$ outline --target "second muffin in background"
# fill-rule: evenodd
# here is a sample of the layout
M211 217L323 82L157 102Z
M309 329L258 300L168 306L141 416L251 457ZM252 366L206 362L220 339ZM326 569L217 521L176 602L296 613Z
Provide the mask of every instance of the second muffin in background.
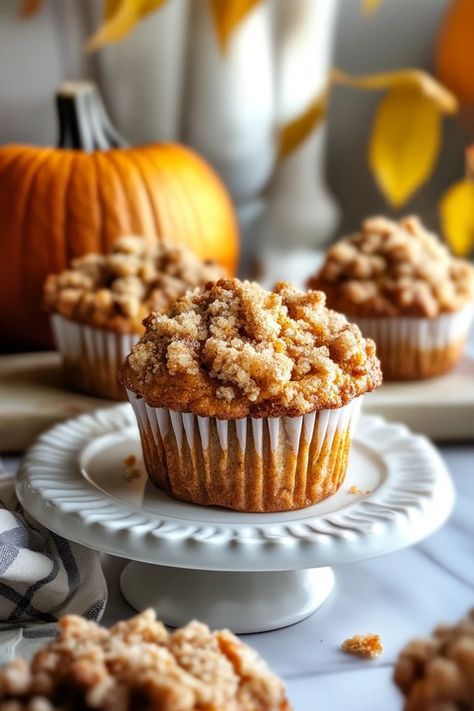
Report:
M142 321L152 311L163 311L177 298L189 289L224 276L224 270L214 263L202 261L186 248L164 243L151 244L140 236L123 236L116 241L107 255L91 254L72 260L71 267L58 274L49 275L44 290L46 308L51 312L53 333L57 347L62 355L66 379L77 388L96 396L114 399L127 399L117 379L117 373L125 358L144 330Z
M286 283L279 283L273 292L264 291L257 283L222 280L180 298L166 313L148 316L145 336L134 346L120 374L138 419L147 472L154 484L176 498L198 504L217 505L249 513L288 510L309 506L337 491L345 476L352 431L360 404L360 396L381 384L381 373L373 342L362 337L358 328L341 315L326 308L324 294L317 292L302 293Z
M324 263L319 272L307 282L309 287L323 290L327 296L328 305L344 313L359 325L363 334L376 342L385 380L403 380L424 378L439 375L454 367L462 354L474 311L474 270L468 262L452 257L445 246L431 233L427 231L416 217L407 217L397 222L381 217L373 217L363 222L360 232L341 240L328 250Z

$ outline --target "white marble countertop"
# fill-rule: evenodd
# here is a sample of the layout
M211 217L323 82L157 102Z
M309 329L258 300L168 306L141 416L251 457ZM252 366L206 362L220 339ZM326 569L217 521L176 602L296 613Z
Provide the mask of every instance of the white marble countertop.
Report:
M455 621L474 605L474 551L472 545L474 530L474 442L470 445L443 445L440 450L452 474L457 492L457 501L454 513L442 530L415 547L379 558L336 568L336 587L326 603L310 618L289 628L267 633L246 636L246 641L255 647L286 682L290 699L296 711L313 711L318 708L338 711L395 711L401 709L401 697L391 680L394 663L401 648L410 637L426 634L440 621ZM119 576L124 563L121 559L104 556L103 563L109 589L109 601L103 621L107 625L134 613L120 594ZM381 635L385 650L379 660L362 660L343 654L338 647L346 637L365 632L375 632ZM7 456L3 462L11 470L19 461Z

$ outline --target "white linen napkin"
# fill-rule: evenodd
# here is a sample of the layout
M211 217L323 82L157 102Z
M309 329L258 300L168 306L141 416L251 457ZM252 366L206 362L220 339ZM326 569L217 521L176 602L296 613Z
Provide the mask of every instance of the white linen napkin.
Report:
M63 538L49 531L38 523L21 508L14 491L14 476L3 470L0 461L0 664L12 658L21 641L21 653L25 655L25 648L38 646L38 641L55 635L57 618L68 613L80 614L91 620L100 620L107 600L107 588L98 553ZM31 645L26 642L31 639Z

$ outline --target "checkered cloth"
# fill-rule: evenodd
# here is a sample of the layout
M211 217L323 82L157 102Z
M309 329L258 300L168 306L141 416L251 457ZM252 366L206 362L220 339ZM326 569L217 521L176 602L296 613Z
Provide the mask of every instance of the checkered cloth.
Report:
M19 642L55 636L57 618L66 613L80 614L92 620L98 620L102 616L107 598L107 589L98 553L71 542L47 530L22 510L14 491L14 477L3 470L0 474L0 663L12 657Z

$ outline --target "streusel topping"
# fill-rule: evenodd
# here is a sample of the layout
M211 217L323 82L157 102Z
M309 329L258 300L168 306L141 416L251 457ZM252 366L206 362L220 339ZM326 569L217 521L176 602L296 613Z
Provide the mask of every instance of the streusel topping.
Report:
M108 255L91 254L72 260L70 269L48 277L45 284L45 302L48 309L72 320L123 332L143 333L142 321L152 311L162 312L174 301L189 289L223 277L226 272L215 263L201 261L188 249L163 243L150 244L141 236L123 236L116 241Z
M304 293L285 283L279 283L271 293L255 283L228 279L207 285L205 290L197 290L179 299L166 314L153 314L146 320L146 335L133 348L121 373L121 381L151 405L208 416L226 417L298 415L319 409L340 407L355 397L378 386L381 381L381 372L373 341L363 338L358 327L349 323L343 315L325 308L325 294L315 291Z
M319 273L308 281L309 287L324 290L330 306L347 314L357 316L396 316L401 315L433 318L443 313L450 313L458 310L474 299L474 270L468 262L453 257L435 235L426 230L417 217L407 217L397 223L383 217L374 217L364 221L359 232L340 241L328 250L325 261Z
M154 612L149 610L129 620L119 623L109 630L76 616L66 616L60 622L59 636L35 654L30 664L18 658L0 670L0 711L20 710L45 711L69 708L103 711L210 711L218 709L229 711L290 711L283 685L254 650L242 643L227 630L211 632L207 626L195 621L171 633L157 620Z
M454 625L439 625L430 637L412 640L401 652L395 669L394 680L406 697L404 711L437 711L441 709L448 711L466 711L474 709L474 608L465 619Z

